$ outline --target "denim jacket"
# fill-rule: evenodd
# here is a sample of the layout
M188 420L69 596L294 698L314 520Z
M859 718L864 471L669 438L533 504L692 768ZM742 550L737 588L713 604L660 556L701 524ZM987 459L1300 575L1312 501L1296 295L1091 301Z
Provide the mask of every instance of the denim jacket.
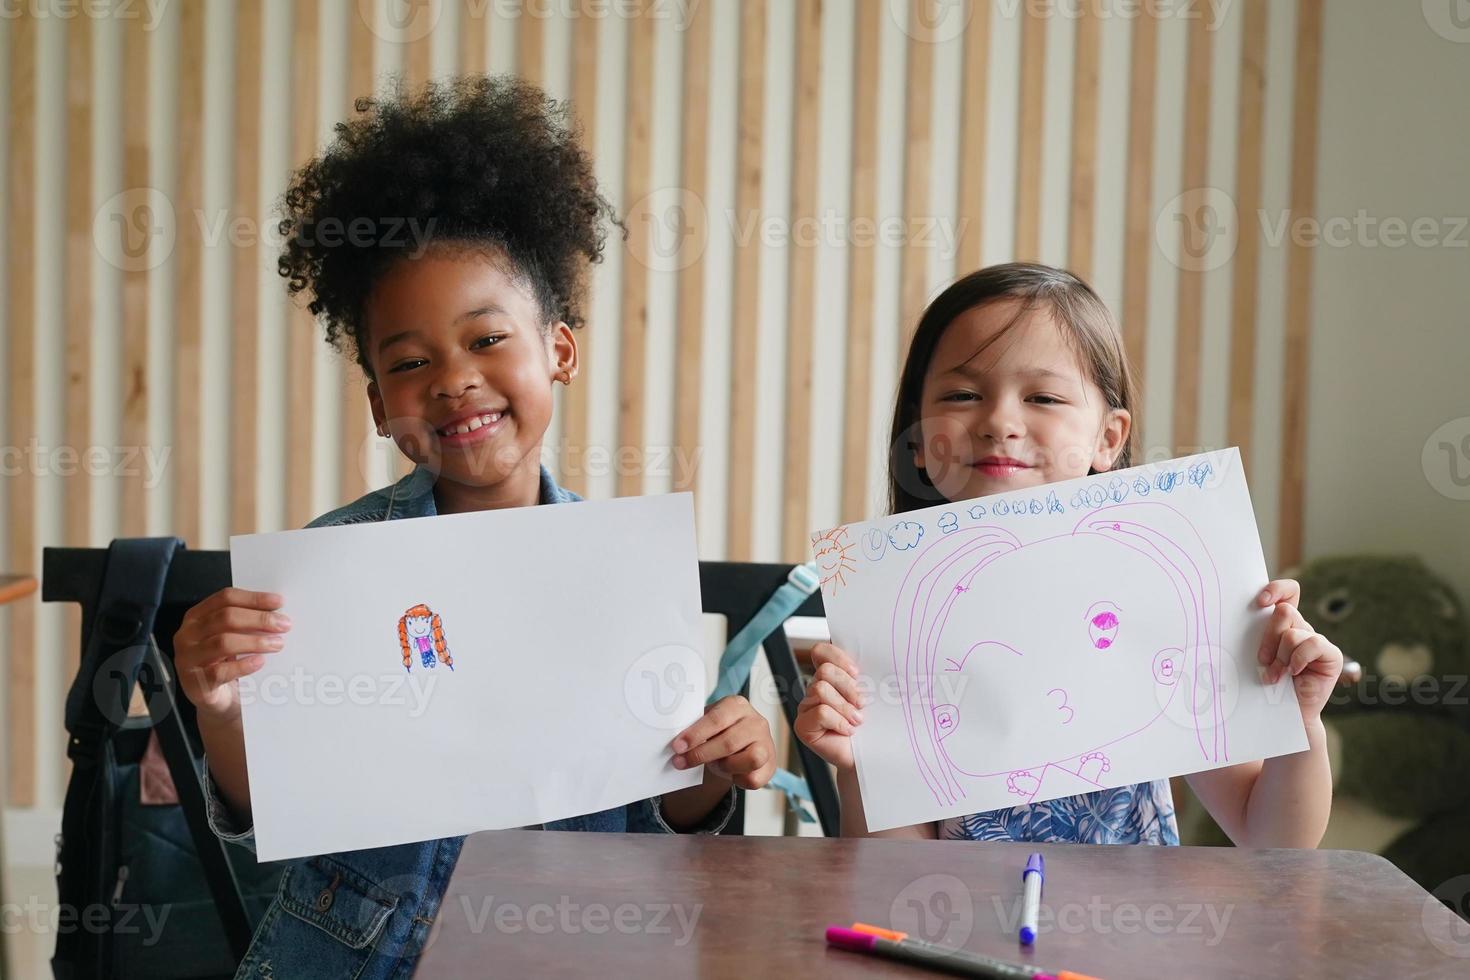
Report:
M465 838L449 838L311 857L288 862L275 897L259 924L235 978L290 980L300 977L360 978L366 980L410 977L424 946ZM432 474L421 466L392 486L380 489L312 521L309 527L332 526L436 515ZM662 817L658 797L617 808L545 824L547 830L675 833ZM254 849L254 827L236 827L211 778L205 780L210 826L222 840ZM540 504L573 502L582 499L558 486L545 468L541 469ZM734 790L695 832L717 833L724 828L735 808Z

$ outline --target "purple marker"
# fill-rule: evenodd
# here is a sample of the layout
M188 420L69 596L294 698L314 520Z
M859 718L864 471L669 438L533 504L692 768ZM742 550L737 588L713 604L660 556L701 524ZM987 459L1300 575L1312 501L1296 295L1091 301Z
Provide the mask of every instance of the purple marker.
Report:
M1036 939L1038 923L1039 905L1044 879L1044 861L1041 853L1032 853L1023 872L1023 909L1019 934L1020 942L1024 945L1032 945Z

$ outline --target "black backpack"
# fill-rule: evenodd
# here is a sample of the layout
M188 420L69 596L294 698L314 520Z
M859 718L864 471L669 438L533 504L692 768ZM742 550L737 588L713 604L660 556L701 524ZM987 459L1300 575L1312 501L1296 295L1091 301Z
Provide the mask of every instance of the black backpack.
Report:
M172 634L186 606L164 609L169 568L184 544L176 538L116 539L106 552L90 549L46 549L43 598L79 600L83 608L81 662L64 707L71 772L57 844L57 884L61 915L52 967L57 980L140 976L153 980L231 976L275 891L283 865L258 863L248 849L223 843L209 830L204 802L200 745L191 704L178 694L172 671ZM141 763L152 736L161 750L178 796L178 804L143 803ZM142 692L148 716L127 715L135 686ZM154 630L166 637L161 647Z

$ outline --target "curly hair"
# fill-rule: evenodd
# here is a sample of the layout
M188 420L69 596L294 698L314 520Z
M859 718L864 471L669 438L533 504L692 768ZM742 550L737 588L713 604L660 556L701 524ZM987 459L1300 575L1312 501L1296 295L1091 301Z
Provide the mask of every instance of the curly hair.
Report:
M517 77L469 75L406 92L400 81L385 98L358 98L354 118L336 125L334 139L324 152L294 173L282 203L279 230L287 245L277 265L291 295L310 290L309 311L324 323L327 341L372 375L365 353L364 306L376 282L394 262L440 244L491 249L509 263L509 271L531 288L545 323L560 320L575 328L583 324L582 302L588 265L602 259L607 222L622 228L609 203L599 194L593 168L567 107Z

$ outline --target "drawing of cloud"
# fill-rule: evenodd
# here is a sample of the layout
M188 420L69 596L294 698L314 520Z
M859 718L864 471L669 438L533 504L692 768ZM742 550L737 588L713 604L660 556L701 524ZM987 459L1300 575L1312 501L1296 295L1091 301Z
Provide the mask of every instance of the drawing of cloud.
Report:
M1143 496L1147 496L1151 488L1149 483L1145 477L1141 476L1134 481L1133 488L1136 494Z
M938 518L938 526L943 533L948 534L958 529L958 517L952 512L945 512Z
M969 514L972 519L979 520L985 516L986 512L984 505L976 504L969 509Z
M914 522L904 521L893 526L889 532L889 541L896 550L909 550L915 547L923 536L924 532L922 525Z

